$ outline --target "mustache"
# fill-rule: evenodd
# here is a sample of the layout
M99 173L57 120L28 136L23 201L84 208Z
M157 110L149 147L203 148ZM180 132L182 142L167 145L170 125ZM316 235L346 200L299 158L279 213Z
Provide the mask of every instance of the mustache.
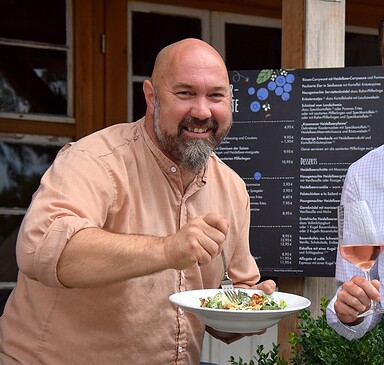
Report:
M218 129L219 128L218 124L215 119L210 118L203 120L201 120L197 118L191 118L193 117L189 118L183 118L180 122L178 128L178 132L180 136L181 134L183 129L196 127L199 128L207 129L211 129L214 134Z

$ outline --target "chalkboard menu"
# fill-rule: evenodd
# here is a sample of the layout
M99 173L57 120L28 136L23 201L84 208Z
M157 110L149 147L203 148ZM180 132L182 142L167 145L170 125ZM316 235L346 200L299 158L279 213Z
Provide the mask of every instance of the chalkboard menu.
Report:
M380 66L367 67L313 69L287 69L231 71L230 78L232 93L233 126L229 134L216 151L219 157L237 172L244 179L250 196L251 214L250 246L263 276L334 276L337 247L337 220L336 208L339 204L342 186L348 166L366 153L384 143L384 68Z

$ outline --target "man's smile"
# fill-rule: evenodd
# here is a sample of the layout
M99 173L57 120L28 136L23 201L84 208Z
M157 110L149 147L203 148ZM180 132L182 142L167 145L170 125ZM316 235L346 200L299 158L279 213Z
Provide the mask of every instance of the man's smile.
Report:
M193 133L197 133L199 134L208 132L211 129L207 128L203 128L199 127L201 128L195 127L187 127L186 130Z

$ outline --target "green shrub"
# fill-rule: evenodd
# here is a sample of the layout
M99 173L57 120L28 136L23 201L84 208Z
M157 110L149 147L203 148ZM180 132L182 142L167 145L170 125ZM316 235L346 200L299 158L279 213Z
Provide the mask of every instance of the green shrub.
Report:
M373 329L360 339L350 341L339 335L327 324L326 317L326 309L328 302L323 298L321 302L321 308L322 315L315 319L311 315L309 309L302 310L299 314L299 318L298 333L290 333L289 342L291 346L291 358L287 361L278 356L278 345L274 344L271 351L265 353L263 345L258 346L255 358L247 363L240 358L237 362L232 355L228 362L232 365L332 365L384 365L384 321L382 321Z
M233 365L288 365L288 362L278 356L279 346L273 343L273 349L268 352L264 352L264 345L259 345L256 351L257 357L253 356L256 361L250 359L249 363L243 362L243 360L240 356L238 363L231 355L229 362Z

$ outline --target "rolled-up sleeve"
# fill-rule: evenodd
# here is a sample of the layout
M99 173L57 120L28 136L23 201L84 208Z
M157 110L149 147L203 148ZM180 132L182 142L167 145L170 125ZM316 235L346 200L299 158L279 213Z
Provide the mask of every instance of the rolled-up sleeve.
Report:
M66 244L75 233L85 228L96 227L103 227L116 196L113 180L108 168L101 158L74 146L67 146L62 149L53 164L44 175L39 188L33 196L32 201L21 226L17 240L16 251L19 269L30 278L39 281L45 285L63 287L57 277L57 265L61 254Z

